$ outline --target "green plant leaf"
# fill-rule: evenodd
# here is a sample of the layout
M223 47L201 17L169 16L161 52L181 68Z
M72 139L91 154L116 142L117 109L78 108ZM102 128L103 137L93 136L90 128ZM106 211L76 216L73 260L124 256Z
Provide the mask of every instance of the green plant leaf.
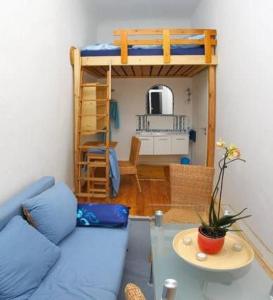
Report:
M202 226L204 227L208 227L209 226L204 220L198 212L196 212L200 220Z

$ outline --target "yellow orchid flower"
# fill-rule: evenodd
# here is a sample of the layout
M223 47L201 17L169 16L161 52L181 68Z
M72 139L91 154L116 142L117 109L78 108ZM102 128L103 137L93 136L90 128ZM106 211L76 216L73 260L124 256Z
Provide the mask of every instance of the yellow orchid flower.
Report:
M216 146L220 148L224 148L226 144L225 143L222 139L221 137L216 143Z
M232 159L239 158L240 156L240 150L236 145L232 144L228 147L228 159Z

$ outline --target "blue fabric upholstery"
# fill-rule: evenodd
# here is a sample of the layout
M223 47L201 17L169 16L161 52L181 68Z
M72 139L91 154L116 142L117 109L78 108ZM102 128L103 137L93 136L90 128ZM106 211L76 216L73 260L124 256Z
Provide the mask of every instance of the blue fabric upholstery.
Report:
M57 245L62 239L73 231L76 225L77 211L77 201L74 195L68 187L64 183L60 182L51 188L45 191L39 195L33 198L27 200L23 203L23 207L27 209L30 214L35 227L51 241Z
M19 193L4 202L4 204L0 206L0 230L6 225L13 216L22 214L22 210L21 206L22 202L29 198L33 197L41 193L54 185L55 182L54 177L46 176L48 177L43 177L40 179L36 181L24 189Z
M37 290L30 299L33 300L63 299L70 300L75 299L88 300L92 299L97 300L109 300L116 299L119 291L123 270L125 257L127 248L128 228L117 229L86 227L77 227L73 233L68 236L59 244L62 254L60 259L50 271Z
M89 203L85 204L78 204L77 215L77 226L87 226L108 227L126 227L128 222L129 208L123 205L117 204L104 204Z
M44 277L56 262L60 255L60 249L48 240L35 229L31 226L20 216L14 216L0 233L0 299L13 299L19 296L19 299L28 299L38 286Z

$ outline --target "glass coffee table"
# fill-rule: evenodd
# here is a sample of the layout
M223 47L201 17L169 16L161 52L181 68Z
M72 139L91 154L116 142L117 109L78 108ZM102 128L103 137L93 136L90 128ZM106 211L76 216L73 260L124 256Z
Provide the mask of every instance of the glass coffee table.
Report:
M151 279L154 286L155 294L155 300L161 300L163 287L165 279L170 278L177 280L178 284L175 300L266 300L271 299L270 294L273 281L267 274L256 259L246 268L234 271L224 271L218 272L202 270L190 265L182 260L174 251L172 245L173 238L179 231L193 227L198 227L198 224L165 224L160 227L156 227L152 221L150 226L151 238L152 260L152 272Z

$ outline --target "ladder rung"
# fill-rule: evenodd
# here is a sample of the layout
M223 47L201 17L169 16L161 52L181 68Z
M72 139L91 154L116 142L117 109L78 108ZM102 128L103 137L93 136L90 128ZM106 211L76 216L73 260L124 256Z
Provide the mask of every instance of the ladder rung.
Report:
M92 145L82 145L84 146L79 146L78 149L81 150L97 149L101 149L104 148L105 150L106 146L107 145L90 146Z
M108 87L108 84L94 83L82 83L81 86L84 87Z
M94 153L90 152L92 153L87 153L88 159L95 159L102 160L106 160L106 154L98 154Z
M103 194L93 193L77 193L76 196L81 197L86 197L101 198L106 198L108 197L108 193Z
M108 191L106 189L102 189L101 187L101 189L97 188L90 188L89 191L92 192L101 193L105 193Z
M93 116L96 117L94 116L101 117L108 117L108 114L80 114L78 115L82 117L86 117L91 116L89 117Z
M107 163L106 165L106 162L88 162L80 161L82 162L78 162L78 165L86 166L84 165L91 167L106 167Z
M80 181L78 180L83 180L88 181L97 182L101 184L105 183L104 184L108 183L107 182L107 179L106 178L96 177L80 177L76 180Z
M100 133L106 133L109 131L107 130L96 130L92 131L80 131L77 133L83 134L81 135L86 135Z
M81 97L83 98L79 101L86 102L90 102L88 101L93 102L104 102L101 104L105 105L105 101L106 102L110 101L110 99L99 99L87 98Z

